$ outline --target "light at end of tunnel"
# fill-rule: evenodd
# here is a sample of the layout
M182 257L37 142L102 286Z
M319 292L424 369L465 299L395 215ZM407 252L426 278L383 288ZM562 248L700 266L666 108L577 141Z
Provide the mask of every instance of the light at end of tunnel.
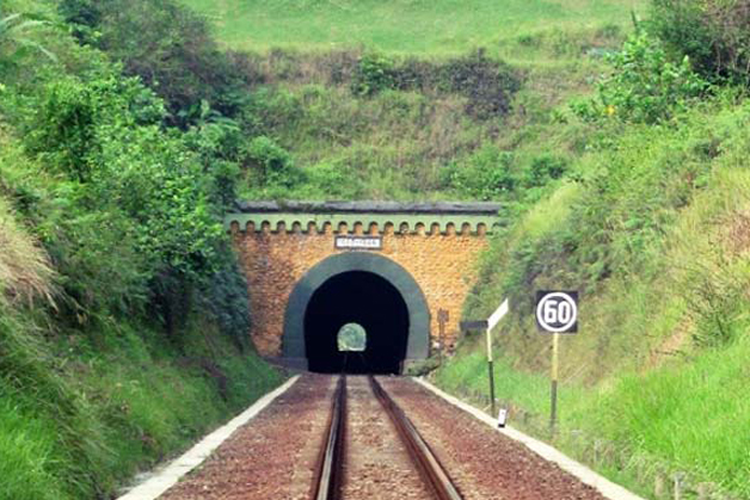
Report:
M365 329L360 325L356 323L348 323L342 326L337 335L337 341L338 351L343 352L363 352L366 348L367 337Z

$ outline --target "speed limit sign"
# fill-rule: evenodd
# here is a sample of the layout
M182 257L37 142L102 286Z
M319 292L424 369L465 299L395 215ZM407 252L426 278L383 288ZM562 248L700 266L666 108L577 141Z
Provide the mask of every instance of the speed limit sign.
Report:
M578 292L574 291L538 291L536 297L536 319L537 325L540 331L552 333L573 333L577 332L578 308Z

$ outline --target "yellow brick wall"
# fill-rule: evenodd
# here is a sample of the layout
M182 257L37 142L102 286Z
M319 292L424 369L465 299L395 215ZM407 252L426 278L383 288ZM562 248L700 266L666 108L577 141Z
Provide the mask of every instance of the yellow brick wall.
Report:
M307 232L271 232L267 226L256 232L251 224L247 232L233 231L235 246L239 253L241 264L248 280L252 321L251 336L259 352L267 356L280 356L286 303L296 283L311 268L329 256L352 250L334 250L335 233L328 223L321 234L314 230ZM391 259L406 269L420 286L426 298L431 313L431 336L436 340L439 332L437 317L439 308L449 310L450 320L446 327L447 344L454 343L458 335L458 325L464 300L476 278L478 254L488 245L485 234L458 234L450 229L447 234L431 233L420 229L415 233L401 234L388 225L383 232L383 249L375 252ZM352 233L362 235L362 227L354 227ZM377 227L372 227L368 233L377 234ZM347 232L347 228L341 227L341 233Z

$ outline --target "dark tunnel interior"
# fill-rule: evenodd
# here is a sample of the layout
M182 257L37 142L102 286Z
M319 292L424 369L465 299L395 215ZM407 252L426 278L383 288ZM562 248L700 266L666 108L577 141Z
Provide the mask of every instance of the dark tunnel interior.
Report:
M385 279L373 273L358 271L350 271L331 277L315 291L307 306L304 322L306 352L309 371L325 373L399 373L406 354L409 328L409 316L406 304L399 291ZM337 341L339 329L348 322L361 325L367 332L366 349L362 352L339 352Z

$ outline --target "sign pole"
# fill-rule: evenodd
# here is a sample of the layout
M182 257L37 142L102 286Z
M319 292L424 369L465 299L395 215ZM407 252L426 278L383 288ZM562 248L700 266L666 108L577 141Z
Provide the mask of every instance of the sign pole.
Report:
M496 413L495 396L494 377L493 360L492 351L491 332L491 328L487 327L486 332L487 354L489 377L489 393L491 404L491 415L494 417Z
M551 382L550 399L550 435L555 435L558 417L557 412L557 400L559 369L559 338L561 333L576 333L578 329L578 291L537 291L535 313L537 325L540 331L553 334L552 345L552 355L550 375Z
M461 323L461 329L464 331L475 329L476 330L484 329L486 333L487 354L489 386L489 395L491 403L491 412L494 417L496 413L494 375L492 347L491 331L509 311L509 302L506 298L486 321L470 321ZM504 419L502 424L504 427Z
M439 309L438 313L439 335L439 341L440 345L439 354L439 362L441 366L444 360L445 340L445 326L449 319L449 312L444 309Z
M551 372L551 402L550 425L550 431L554 436L557 420L557 398L558 382L559 360L559 333L554 333L553 338Z

